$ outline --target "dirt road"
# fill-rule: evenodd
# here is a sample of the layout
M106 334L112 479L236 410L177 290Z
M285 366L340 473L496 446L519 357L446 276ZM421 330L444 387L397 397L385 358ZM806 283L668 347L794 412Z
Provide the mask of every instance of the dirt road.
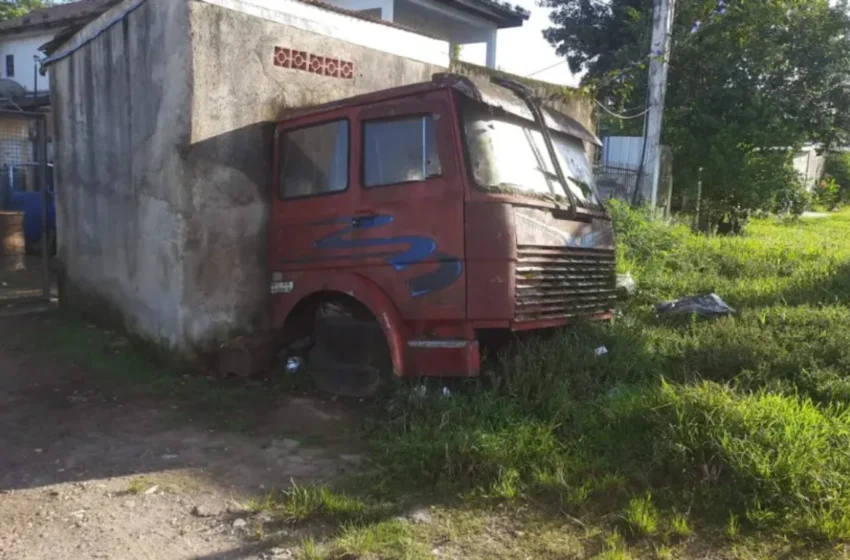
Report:
M275 526L276 543L263 538L271 520L252 514L245 501L290 484L330 480L356 468L364 460L356 440L357 413L343 406L305 397L281 396L273 406L257 412L241 433L228 432L196 415L186 398L154 397L127 384L117 385L94 373L85 361L74 363L33 343L41 329L50 328L56 317L0 318L0 559L94 558L164 560L190 558L210 559L291 558L294 545Z

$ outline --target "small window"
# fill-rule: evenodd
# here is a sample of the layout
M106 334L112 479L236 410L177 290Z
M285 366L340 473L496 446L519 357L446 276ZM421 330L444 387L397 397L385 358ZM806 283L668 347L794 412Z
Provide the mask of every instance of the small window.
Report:
M364 186L370 187L420 181L441 175L441 165L437 151L436 135L433 115L427 115L403 119L367 122L364 126L364 150L363 173Z
M349 137L349 124L346 119L286 132L280 142L280 197L286 199L333 193L346 190L348 185Z
M6 55L6 77L14 77L15 73L14 55Z

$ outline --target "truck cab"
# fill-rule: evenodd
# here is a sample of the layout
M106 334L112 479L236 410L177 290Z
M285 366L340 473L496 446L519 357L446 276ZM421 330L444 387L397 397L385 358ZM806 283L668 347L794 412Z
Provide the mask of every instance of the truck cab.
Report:
M542 106L524 86L507 81L480 85L458 75L442 74L425 83L386 90L294 112L277 125L274 144L273 199L269 231L269 256L272 323L287 351L303 353L318 386L338 394L363 395L373 393L388 376L476 376L479 372L479 334L486 330L522 331L562 326L581 318L608 319L615 294L615 260L611 223L595 192L588 150L600 141L571 117Z

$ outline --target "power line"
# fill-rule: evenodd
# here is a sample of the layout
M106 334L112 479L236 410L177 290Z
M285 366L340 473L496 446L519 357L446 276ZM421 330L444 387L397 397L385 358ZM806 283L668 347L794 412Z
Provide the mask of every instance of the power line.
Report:
M650 109L646 108L639 113L634 115L625 115L613 112L600 102L596 100L597 105L610 115L620 119L625 120L641 117L645 115Z
M527 75L527 77L530 77L543 72L561 65L567 62L569 62L565 59L539 70L533 72Z

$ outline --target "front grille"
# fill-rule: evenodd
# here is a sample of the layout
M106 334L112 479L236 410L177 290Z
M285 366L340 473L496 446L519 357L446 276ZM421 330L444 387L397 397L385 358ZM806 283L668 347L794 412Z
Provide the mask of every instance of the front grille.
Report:
M605 250L544 246L520 245L518 249L516 272L516 309L515 316L517 321L528 321L587 316L609 311L616 297L616 268L614 250Z

